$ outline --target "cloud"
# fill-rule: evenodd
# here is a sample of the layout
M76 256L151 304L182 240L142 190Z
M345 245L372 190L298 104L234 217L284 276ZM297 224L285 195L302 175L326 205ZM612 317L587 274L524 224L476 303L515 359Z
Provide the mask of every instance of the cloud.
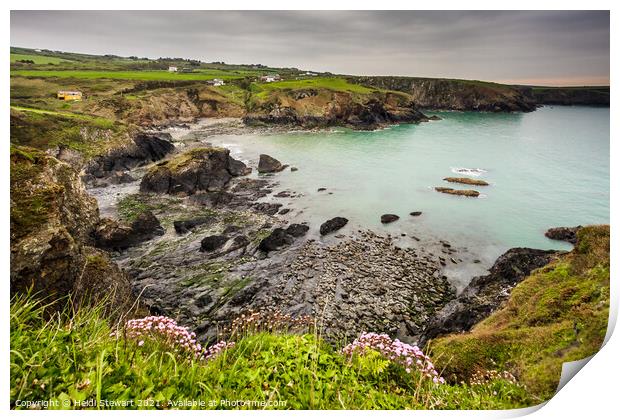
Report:
M168 56L237 63L258 63L348 74L372 74L462 78L500 81L555 80L562 81L609 80L609 11L246 11L11 11L11 45L99 54L139 55L153 58Z

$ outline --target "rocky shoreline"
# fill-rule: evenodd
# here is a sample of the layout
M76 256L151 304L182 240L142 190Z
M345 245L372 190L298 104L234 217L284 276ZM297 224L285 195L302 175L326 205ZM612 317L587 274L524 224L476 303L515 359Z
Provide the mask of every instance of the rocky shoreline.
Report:
M277 173L287 166L267 155L260 156L258 168L251 168L231 157L228 150L211 146L203 139L234 126L241 132L256 129L239 126L238 119L219 122L202 124L203 129L187 136L195 126L169 127L166 132L148 132L135 137L134 144L93 161L85 167L82 178L89 186L88 192L97 197L106 217L93 219L90 232L79 239L85 248L95 246L106 251L98 251L112 267L118 266L111 281L118 278L151 313L168 315L193 328L205 341L214 340L229 323L246 311L276 311L295 316L312 316L317 320L325 337L334 341L351 338L364 331L385 332L404 341L422 343L438 334L466 330L497 307L517 282L551 258L551 252L531 250L516 253L522 257L502 256L488 275L476 277L460 295L443 272L448 261L457 264L460 260L450 245L443 240L438 250L402 246L398 238L362 229L341 233L337 231L349 223L344 215L335 215L320 226L321 239L308 236L308 223L290 223L281 204L264 200L277 186ZM387 224L399 219L397 215L383 214L381 222ZM295 192L282 191L274 196L294 199ZM256 179L245 176L255 170L263 174ZM182 130L184 137L171 135L175 130ZM71 188L80 189L73 179ZM513 270L508 275L504 265Z
M205 131L199 131L195 139L186 133L194 126L183 127L182 148L149 168L142 176L141 191L120 199L121 208L129 199L138 208L152 211L166 233L114 254L113 259L130 274L134 291L153 313L169 315L195 328L203 339L213 339L228 323L247 310L278 311L296 316L310 315L320 320L325 337L335 340L351 337L365 330L383 331L409 342L422 342L434 336L436 330L454 331L454 310L448 309L456 306L471 319L478 319L482 312L479 301L458 301L460 297L478 293L474 286L467 287L464 295L459 295L443 273L446 262L459 260L445 241L438 252L401 246L397 238L363 230L343 235L336 231L347 223L347 218L337 217L321 225L320 233L333 239L326 241L306 237L308 224L288 224L279 204L262 200L277 188L277 172L287 166L268 156L261 156L258 167L266 174L256 179L242 177L251 169L240 168L236 175L229 173L227 157L202 164ZM162 190L148 180L163 168L176 167L191 156L191 162L181 172L184 178L217 180L215 189L208 186L185 188L187 181L177 179ZM488 300L499 303L516 280L509 285L484 289ZM394 215L386 214L381 217L383 224L395 220ZM282 192L275 195L294 199L295 193ZM527 274L531 265L516 263ZM212 133L219 133L222 127L214 124ZM224 173L217 172L219 167L225 169ZM172 184L180 186L170 191ZM502 280L489 281L494 285Z

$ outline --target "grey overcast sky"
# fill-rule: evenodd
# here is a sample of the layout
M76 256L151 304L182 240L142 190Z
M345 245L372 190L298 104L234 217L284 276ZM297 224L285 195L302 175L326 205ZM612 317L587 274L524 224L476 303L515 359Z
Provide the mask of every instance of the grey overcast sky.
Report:
M259 63L267 65L348 74L425 76L458 78L529 84L564 85L609 84L610 19L607 11L287 11L11 11L11 45L16 46L98 54L136 55L142 57L179 57L231 63Z

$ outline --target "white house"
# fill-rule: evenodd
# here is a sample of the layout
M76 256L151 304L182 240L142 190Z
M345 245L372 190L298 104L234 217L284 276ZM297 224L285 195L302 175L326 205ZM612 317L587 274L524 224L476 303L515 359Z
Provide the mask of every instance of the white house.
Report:
M269 75L263 76L259 79L262 81L268 83L278 81L281 79L279 75L277 74L272 74L274 75Z
M178 70L179 69L175 66L169 66L168 71L171 72L177 72Z
M213 86L221 86L225 85L224 81L221 79L214 78L212 82L213 82Z

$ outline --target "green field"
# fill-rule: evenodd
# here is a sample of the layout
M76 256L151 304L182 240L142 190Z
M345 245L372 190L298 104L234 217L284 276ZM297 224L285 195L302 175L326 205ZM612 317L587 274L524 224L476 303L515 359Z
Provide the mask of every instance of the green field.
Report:
M289 80L277 82L261 84L260 87L262 91L267 91L287 89L321 88L328 89L334 91L349 92L353 93L366 94L376 91L376 89L369 88L361 85L349 83L344 78L310 78L312 79L293 80Z
M41 115L45 115L68 118L71 119L77 119L90 122L97 124L101 128L111 128L114 126L114 122L100 117L89 115L81 114L70 112L63 112L41 109L10 105L10 109L15 111L36 114Z
M216 70L202 69L191 73L172 73L164 70L142 71L112 71L70 70L12 70L10 75L15 76L49 78L99 79L130 80L153 81L188 80L209 80L214 78L218 78L226 80L241 78L248 75L256 75L251 72L239 71L231 72Z
M40 55L18 54L10 53L10 59L11 63L17 62L19 60L30 60L34 62L34 64L55 64L66 63L70 61L55 57Z

